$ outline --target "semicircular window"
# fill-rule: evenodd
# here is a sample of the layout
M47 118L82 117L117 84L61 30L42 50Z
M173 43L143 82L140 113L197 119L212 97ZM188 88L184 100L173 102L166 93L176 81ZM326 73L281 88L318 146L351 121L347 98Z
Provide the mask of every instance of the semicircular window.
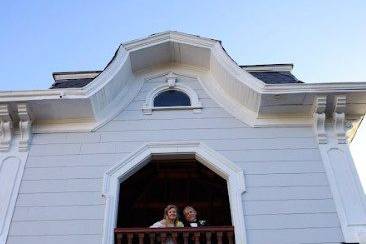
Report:
M161 107L180 106L191 106L191 104L189 96L183 92L175 90L169 90L162 92L155 97L154 102L154 107Z

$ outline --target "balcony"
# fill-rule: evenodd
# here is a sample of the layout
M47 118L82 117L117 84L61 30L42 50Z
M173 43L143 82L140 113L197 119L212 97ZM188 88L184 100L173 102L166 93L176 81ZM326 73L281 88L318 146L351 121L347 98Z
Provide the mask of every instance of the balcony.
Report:
M169 243L180 244L188 244L192 243L197 244L203 243L208 244L234 244L234 226L210 226L208 227L202 227L194 228L190 227L174 228L116 228L114 232L115 232L115 244L149 244L160 243L165 244L169 239Z

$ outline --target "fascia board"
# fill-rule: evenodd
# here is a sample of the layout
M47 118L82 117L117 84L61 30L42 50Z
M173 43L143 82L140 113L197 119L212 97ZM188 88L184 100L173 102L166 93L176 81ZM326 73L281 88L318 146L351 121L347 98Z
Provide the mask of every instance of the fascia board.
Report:
M75 99L86 98L87 96L84 89L76 88L70 88L66 89L62 89L42 90L38 90L16 91L6 91L0 92L0 102L10 102L23 101L46 100L51 100L60 99L60 97L71 99Z
M258 91L262 94L285 94L308 93L338 93L361 92L366 92L366 82L338 82L336 83L311 83L279 84L266 84L262 89Z

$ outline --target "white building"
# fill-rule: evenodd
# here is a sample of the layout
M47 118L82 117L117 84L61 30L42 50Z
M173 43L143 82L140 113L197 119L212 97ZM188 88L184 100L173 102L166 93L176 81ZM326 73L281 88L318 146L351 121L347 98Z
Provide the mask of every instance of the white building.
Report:
M234 62L224 50L220 41L177 32L164 32L122 44L111 61L103 71L55 73L53 89L43 90L0 92L0 244L111 244L115 242L114 231L116 227L144 227L161 217L163 206L170 202L181 208L187 204L193 204L213 225L234 225L235 243L245 244L350 243L366 243L366 212L365 197L346 142L352 139L366 111L366 83L333 83L309 84L298 81L290 72L292 68L291 64L240 66Z

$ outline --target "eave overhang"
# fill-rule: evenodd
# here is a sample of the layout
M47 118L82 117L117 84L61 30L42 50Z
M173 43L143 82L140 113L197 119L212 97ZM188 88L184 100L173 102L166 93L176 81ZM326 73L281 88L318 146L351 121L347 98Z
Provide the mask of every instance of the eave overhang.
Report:
M135 40L122 44L109 64L93 81L86 86L81 88L23 91L10 91L0 92L0 103L9 105L11 116L16 117L16 113L11 112L18 104L23 103L29 107L34 125L33 130L37 132L82 130L87 131L95 130L110 120L125 108L142 87L143 83L141 76L157 68L168 70L173 70L177 67L190 69L197 77L212 98L236 117L251 126L286 125L312 125L312 116L314 108L314 98L325 95L330 102L336 95L344 95L347 99L346 116L359 121L366 112L366 82L348 83L322 83L266 84L242 68L230 57L222 46L220 41L182 33L169 31L152 35L146 38ZM326 104L331 111L332 102Z

